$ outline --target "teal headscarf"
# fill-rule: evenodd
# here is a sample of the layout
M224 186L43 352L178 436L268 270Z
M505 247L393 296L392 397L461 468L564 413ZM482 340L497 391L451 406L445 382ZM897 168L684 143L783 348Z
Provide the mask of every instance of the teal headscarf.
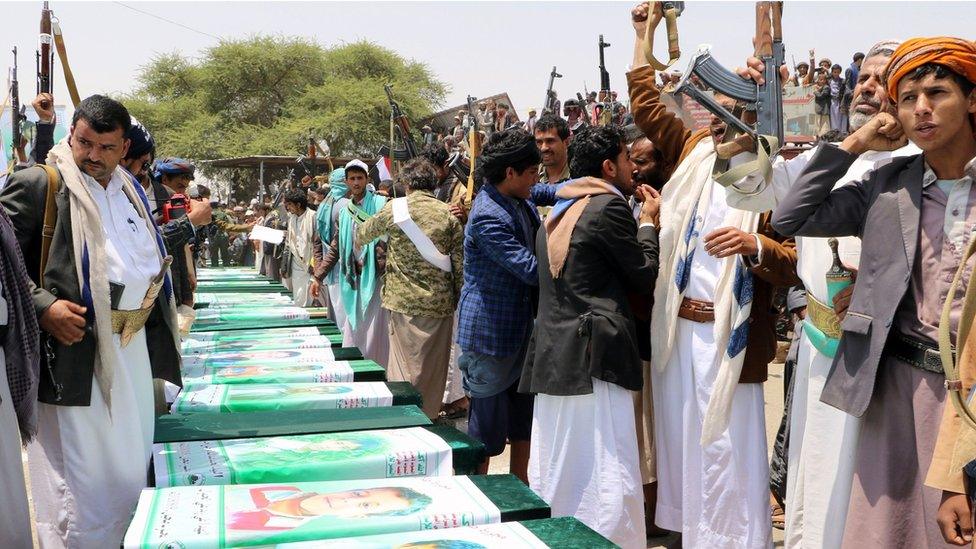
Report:
M321 239L325 246L328 246L332 239L333 235L333 209L336 202L345 196L348 190L345 180L345 168L337 168L329 174L330 193L326 200L317 210L317 226ZM337 282L337 270L334 269L326 278L327 283L332 284Z
M356 278L354 261L358 260L353 253L357 223L350 207L360 210L367 216L373 216L382 209L386 202L386 198L367 190L361 204L357 207L349 200L346 207L340 211L338 219L339 241L339 248L342 252L339 261L341 298L351 328L356 329L361 313L367 309L373 297L378 281L375 262L375 243L377 239L363 245L360 257L363 263L363 271Z

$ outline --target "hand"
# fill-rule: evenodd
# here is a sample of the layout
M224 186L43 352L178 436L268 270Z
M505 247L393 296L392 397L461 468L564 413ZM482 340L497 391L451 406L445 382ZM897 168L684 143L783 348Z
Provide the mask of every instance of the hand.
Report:
M635 190L635 196L638 202L642 203L641 209L639 215L639 223L653 223L657 228L659 219L658 219L660 208L660 193L648 185L640 185Z
M809 52L809 56L811 59L815 57L815 51L814 49L810 49ZM812 69L814 67L811 67L811 71Z
M716 230L705 236L705 250L708 254L717 258L722 258L734 255L753 256L757 255L759 251L755 235L745 232L733 227L725 227Z
M937 513L937 521L945 541L950 544L962 546L971 543L973 539L973 531L972 514L967 495L944 491L941 503Z
M888 112L881 112L867 123L845 139L841 144L840 148L852 154L859 155L868 150L883 151L892 151L905 145L908 140L898 120Z
M212 220L212 207L207 199L192 200L191 209L187 216L193 226L198 227L209 225Z
M641 39L645 36L648 25L650 25L652 30L656 28L663 17L662 3L658 1L653 2L642 2L633 8L631 13L632 23L637 37Z
M304 187L309 187L312 181L312 177L308 175L305 175L301 180L301 186Z
M735 71L742 78L755 81L759 85L765 84L764 72L765 66L761 60L755 57L749 57L746 61L746 68L737 67ZM789 68L784 64L779 67L781 86L785 86L789 80Z
M45 123L50 123L54 121L55 116L53 95L47 93L39 93L32 102L32 105L36 112L39 118L39 121Z
M63 345L69 346L82 340L85 333L84 328L86 324L85 313L87 308L65 300L57 300L44 312L40 319L39 326Z
M309 291L310 295L314 298L318 298L320 290L320 285L319 281L313 278L310 284Z

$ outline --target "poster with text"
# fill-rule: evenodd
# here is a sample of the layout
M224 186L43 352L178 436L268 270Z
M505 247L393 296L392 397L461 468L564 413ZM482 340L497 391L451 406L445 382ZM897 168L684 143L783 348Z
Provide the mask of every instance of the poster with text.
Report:
M143 490L132 522L124 538L124 547L128 549L169 547L192 548L235 547L380 534L440 529L498 523L500 519L499 509L465 477L414 477L409 478L240 485L176 487Z
M348 361L326 361L315 363L292 363L272 361L265 363L255 363L239 365L216 366L196 365L185 366L182 370L182 378L185 386L207 384L240 384L315 383L354 382L355 372Z
M309 319L310 315L320 310L291 306L283 306L279 307L263 307L219 309L198 309L194 326L197 327L209 324L232 322L249 322L269 320L299 320Z
M355 382L351 383L299 383L277 384L238 384L185 386L172 406L172 413L213 412L242 412L284 410L297 410L382 407L392 406L392 394L384 382Z
M215 352L239 352L266 349L279 349L331 347L331 341L327 336L323 336L316 327L287 327L258 330L235 330L231 332L202 332L192 333L183 339L182 346L182 354L186 356L195 354Z
M442 439L421 426L402 429L376 430L213 441L195 441L155 444L153 448L156 487L261 483L324 480L345 480L423 476L449 476L453 473L451 447Z
M333 362L335 357L331 347L306 349L285 347L285 348L239 352L220 350L214 352L195 354L184 358L183 364L187 367L208 367L260 365L265 365L274 363L287 364L317 364Z

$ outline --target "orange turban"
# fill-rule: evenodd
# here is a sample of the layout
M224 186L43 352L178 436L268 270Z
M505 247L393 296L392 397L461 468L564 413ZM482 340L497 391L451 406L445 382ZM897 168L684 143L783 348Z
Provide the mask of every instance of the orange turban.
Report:
M953 37L935 37L933 38L914 38L902 43L892 55L883 76L889 98L892 102L896 102L898 84L902 78L921 66L930 63L942 65L959 74L976 85L976 43Z

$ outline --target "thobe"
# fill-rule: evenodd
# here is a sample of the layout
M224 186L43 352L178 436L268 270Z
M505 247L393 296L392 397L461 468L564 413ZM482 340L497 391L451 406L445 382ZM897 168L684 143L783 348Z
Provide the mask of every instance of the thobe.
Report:
M0 537L5 547L12 549L30 548L32 545L31 526L21 451L21 441L17 418L9 388L6 368L0 368L0 499L3 503L3 511L0 515ZM0 325L8 325L8 311L6 299L0 287ZM5 352L0 345L0 365L5 364Z
M310 262L312 257L313 239L315 227L315 212L307 207L301 215L289 214L287 244L291 257L291 288L295 305L301 307L305 307L309 305Z
M819 401L834 358L821 353L811 342L800 324L794 328L799 331L790 422L785 511L784 547L837 548L841 546L854 473L855 455L860 419ZM727 187L729 203L732 207L755 211L770 211L784 198L813 155L815 148L790 160L778 159L774 162L772 182L767 186L758 173ZM825 238L796 237L798 261L797 270L808 296L828 305L825 275L832 263L832 255ZM836 186L860 180L865 174L886 164L893 158L920 153L913 144L895 151L869 151L858 158ZM860 256L860 239L853 237L840 237L838 254L846 265L857 268Z
M36 511L36 528L41 547L102 548L119 547L141 491L146 485L154 428L154 392L145 332L143 328L122 348L119 335L113 335L118 367L114 373L111 409L107 406L98 387L93 387L89 406L60 406L38 403L39 421L37 438L28 448L31 491ZM109 280L126 285L117 308L121 310L139 309L153 278L160 268L157 244L146 230L144 223L122 190L122 182L114 176L105 190L89 176L83 175L98 207L105 236L106 268Z
M769 547L771 540L768 477L763 391L760 383L738 384L735 390L728 428L716 441L704 447L701 443L702 425L723 354L715 345L714 323L699 323L677 318L674 350L665 369L652 368L652 385L658 477L657 526L682 533L682 543L688 547ZM698 212L705 220L691 263L691 273L685 297L714 303L716 287L725 261L741 261L738 257L716 259L704 251L704 234L728 225L725 215L729 212L724 193L718 184L710 182L713 186L707 212Z
M895 358L885 356L879 367L875 389L865 414L856 453L855 481L850 500L849 517L844 537L844 547L910 547L915 548L952 547L944 542L936 518L943 489L922 484L931 463L946 399L945 376L916 368ZM895 314L891 330L916 340L936 344L943 303L952 299L951 331L954 338L961 315L963 297L973 268L971 260L956 296L948 296L949 286L976 226L976 186L971 185L973 171L942 190L929 170L923 183L916 255L908 289Z

